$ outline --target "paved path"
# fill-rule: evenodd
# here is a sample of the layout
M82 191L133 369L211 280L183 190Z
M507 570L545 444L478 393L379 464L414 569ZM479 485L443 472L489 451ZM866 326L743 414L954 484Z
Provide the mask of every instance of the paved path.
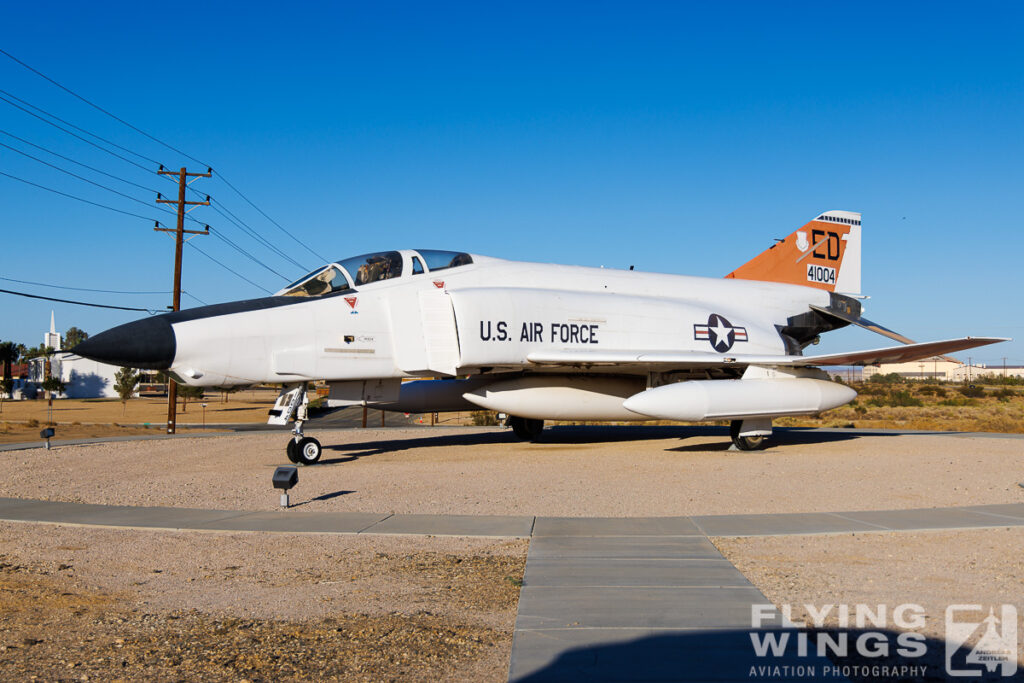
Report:
M749 680L750 667L767 663L756 657L750 641L751 605L772 603L736 569L688 518L608 519L576 518L538 518L533 532L519 604L508 679L517 682L566 681L678 681ZM770 659L773 666L826 665L829 661L815 657L799 659L794 654ZM772 677L772 681L794 680L790 676Z
M861 532L912 531L940 529L997 528L1024 525L1024 503L1015 503L961 507L874 511L645 518L557 518L525 516L451 515L303 511L299 510L249 511L161 507L118 506L0 497L0 521L10 521L204 531L256 531L302 533L351 533L468 536L520 538L539 537L538 529L591 527L605 535L637 535L641 529L687 529L702 536L743 536L820 534Z

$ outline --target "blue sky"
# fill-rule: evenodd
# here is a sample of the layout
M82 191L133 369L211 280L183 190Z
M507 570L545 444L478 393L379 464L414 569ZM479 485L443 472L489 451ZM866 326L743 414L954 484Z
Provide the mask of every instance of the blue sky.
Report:
M1024 336L1022 306L1024 107L1024 8L1015 3L634 3L211 3L179 14L165 4L65 3L10 4L0 29L0 47L129 122L214 167L274 219L328 259L396 246L455 248L509 258L714 276L726 273L825 209L863 211L865 315L921 341L967 335ZM6 239L0 277L98 289L169 291L173 242L145 221L81 204L0 176L0 229ZM0 89L171 168L199 165L126 128L0 55ZM172 183L81 143L0 101L0 129L151 189L174 193ZM192 213L282 274L276 276L210 236L195 238L200 248L269 291L301 273L208 208ZM0 171L142 215L164 218L156 209L95 188L0 147ZM262 291L187 249L183 288L208 303L262 295ZM51 304L0 295L0 338L36 344L47 326ZM309 269L318 261L215 178L195 183ZM116 295L58 290L0 281L0 288L152 309L169 304L169 295ZM140 315L53 303L60 331L74 324L93 333ZM883 346L887 340L865 332L845 330L827 336L819 351ZM974 359L1024 365L1024 341L977 350ZM87 172L82 173L149 204L153 193ZM72 169L71 165L1 134L0 141Z

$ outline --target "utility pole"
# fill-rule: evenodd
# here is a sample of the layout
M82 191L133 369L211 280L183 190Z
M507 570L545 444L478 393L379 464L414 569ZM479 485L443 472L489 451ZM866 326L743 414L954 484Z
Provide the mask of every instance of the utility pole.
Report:
M166 170L161 166L158 171L159 175L178 176L178 200L164 199L158 193L156 202L166 204L177 204L177 222L176 229L162 228L157 225L153 230L158 231L175 233L175 256L172 311L180 310L182 256L184 240L184 234L209 235L209 225L204 231L184 230L184 220L186 215L191 209L186 210L186 206L193 205L202 205L206 206L210 205L209 197L203 202L186 201L186 189L190 182L187 178L211 177L212 173L210 168L206 173L188 173L184 166L178 172ZM167 433L173 435L176 431L176 382L168 375L168 396Z

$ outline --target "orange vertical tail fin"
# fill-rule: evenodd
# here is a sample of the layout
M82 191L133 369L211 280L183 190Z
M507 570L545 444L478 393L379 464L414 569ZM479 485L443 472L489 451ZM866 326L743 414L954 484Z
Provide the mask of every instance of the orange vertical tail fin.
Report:
M727 278L767 281L800 285L851 294L861 294L861 214L847 211L827 211L729 274Z

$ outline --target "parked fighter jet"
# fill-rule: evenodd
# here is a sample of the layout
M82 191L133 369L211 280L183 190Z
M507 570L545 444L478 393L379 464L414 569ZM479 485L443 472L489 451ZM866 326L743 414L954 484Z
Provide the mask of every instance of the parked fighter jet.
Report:
M284 386L268 422L296 425L286 451L293 462L313 465L321 456L320 443L302 434L308 381L327 380L332 405L366 405L386 410L418 412L486 409L506 413L514 433L524 439L538 439L545 420L730 420L732 443L745 450L763 447L774 417L817 413L852 401L855 391L831 380L819 367L916 360L1001 341L996 338L966 338L918 344L860 316L861 219L857 212L827 211L722 279L510 261L473 254L434 250L387 251L338 260L315 270L270 297L206 306L152 317L112 328L77 345L75 353L111 364L166 371L181 384L210 387L278 383ZM898 346L842 354L803 355L822 333L853 324L900 341Z

